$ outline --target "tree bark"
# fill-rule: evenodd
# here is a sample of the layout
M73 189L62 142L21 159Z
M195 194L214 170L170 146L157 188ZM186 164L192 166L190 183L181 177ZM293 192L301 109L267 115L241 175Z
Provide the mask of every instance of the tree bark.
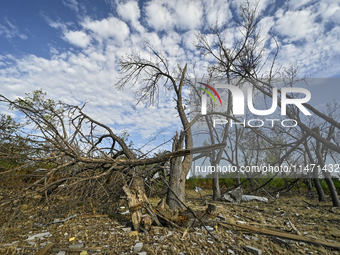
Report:
M325 166L325 163L323 157L322 158L321 142L317 141L316 152L317 157L319 162L319 164L318 164L321 169L323 175L327 184L332 200L333 204L333 207L340 207L340 202L338 194L330 174L328 170L323 170ZM319 135L319 131L318 129L318 133Z
M318 174L317 167L312 174L313 174L313 180L315 187L317 191L318 196L318 200L319 202L324 201L326 201L326 198L323 190L318 177ZM304 144L305 148L305 149L309 158L309 161L310 163L315 165L315 163L311 153L309 149L306 140Z
M171 210L179 209L183 208L181 203L177 200L176 195L183 201L184 203L185 199L185 189L186 171L183 171L182 164L182 157L176 157L170 159L170 174L169 185L172 190L168 189L166 202ZM174 139L172 151L175 151L179 149L179 148L183 148L184 139L183 132L178 139L178 135L177 133ZM174 191L177 195L173 194Z
M221 194L219 182L219 173L217 172L217 168L218 164L215 164L215 169L216 171L212 173L213 185L213 200L220 200L221 198Z

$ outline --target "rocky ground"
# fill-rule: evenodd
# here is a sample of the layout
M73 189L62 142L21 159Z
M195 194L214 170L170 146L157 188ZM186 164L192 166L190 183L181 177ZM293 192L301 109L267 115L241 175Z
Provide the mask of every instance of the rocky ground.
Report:
M120 210L122 214L112 215L108 217L94 217L90 215L84 215L81 208L75 208L73 214L62 215L51 224L42 226L32 210L23 213L21 219L10 222L4 218L5 212L0 212L1 225L5 226L0 247L0 254L35 254L43 247L51 243L55 244L49 254L152 254L191 254L195 255L204 254L340 254L340 252L324 246L317 246L304 242L295 241L258 234L253 231L247 231L227 224L219 225L222 221L217 221L207 227L212 236L201 226L193 227L183 238L184 228L153 227L148 233L140 233L132 231L129 219L129 214L123 214L128 209L123 204ZM292 228L292 224L301 235L330 243L340 243L340 211L332 207L330 202L319 204L315 201L301 196L282 196L278 199L271 200L267 203L258 201L244 202L237 204L222 202L215 203L219 212L225 217L228 222L286 233L299 234ZM208 193L203 191L202 198L195 192L188 192L187 205L196 210L204 210L206 207L205 202L214 203ZM152 204L156 206L159 199L151 199Z

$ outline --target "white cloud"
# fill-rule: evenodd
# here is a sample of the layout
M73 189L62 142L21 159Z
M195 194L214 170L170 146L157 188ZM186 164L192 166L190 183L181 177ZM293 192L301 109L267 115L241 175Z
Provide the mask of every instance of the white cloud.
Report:
M232 16L230 9L230 3L227 1L219 0L221 1L209 0L204 0L203 2L204 10L206 17L207 22L206 25L209 26L214 26L216 22L217 20L219 24L225 24Z
M288 37L288 39L294 41L302 39L309 39L306 37L313 36L321 32L321 28L319 24L315 22L316 15L308 10L303 10L299 11L287 11L282 17L277 20L275 28L277 32L283 35Z
M195 34L199 31L195 30L190 30L192 31L189 31L182 35L183 41L185 48L190 50L194 50L196 49L194 45L193 46L193 41L194 43L196 39L196 35Z
M287 2L288 6L290 10L296 10L303 6L307 5L315 1L313 0L291 0Z
M324 1L320 3L319 8L318 7L321 17L326 21L330 21L334 22L338 24L340 23L340 5L338 1L330 0L326 1Z
M178 63L183 67L188 62L188 74L194 74L190 64L196 61L196 74L202 76L211 58L203 59L192 44L196 32L208 25L213 25L218 18L220 24L229 24L231 13L230 9L235 6L224 0L180 1L150 0L140 10L136 1L119 2L114 5L120 18L112 17L97 19L84 16L80 18L79 24L70 24L61 21L55 22L46 18L50 26L61 31L65 40L81 48L77 53L54 44L50 46L51 59L26 54L22 58L12 55L0 56L0 84L5 84L1 87L9 97L21 96L25 93L41 88L48 93L48 97L72 104L79 104L89 101L85 110L92 117L112 126L119 133L125 128L138 139L151 137L161 129L166 129L167 135L171 135L171 131L180 126L174 103L172 99L173 95L161 95L159 107L145 108L141 105L134 108L133 94L135 88L118 91L113 85L118 77L117 68L117 59L134 51L149 60L152 54L144 49L144 42L151 44L154 48L163 52L168 58L171 72ZM291 63L299 65L302 74L329 75L339 74L338 59L340 52L340 30L338 24L326 32L322 29L326 20L339 23L337 6L333 0L324 0L328 2L321 8L288 11L281 9L274 15L264 17L261 22L263 37L274 31L286 37L287 41L279 41L281 48L278 63L286 66ZM230 37L226 37L227 43L231 45L234 36L240 36L234 28L229 28ZM325 19L319 24L315 22L316 17ZM207 35L209 42L213 40L212 35ZM8 29L13 29L9 24L5 24ZM295 40L301 40L298 45ZM272 1L264 1L268 4ZM70 29L78 26L78 29Z
M270 31L274 25L275 24L274 19L273 17L267 17L269 16L262 18L260 22L261 31L260 36L263 38L265 38L269 36L269 33Z
M79 47L80 47L84 48L88 46L91 40L91 37L85 33L81 31L69 31L64 34L65 39L71 43Z
M4 36L5 38L10 39L8 40L15 38L13 37L18 37L23 40L25 40L29 38L24 34L20 32L18 28L9 21L6 19L5 18L5 23L4 25L0 24L0 36Z
M203 8L200 2L198 1L178 1L176 4L175 11L177 15L176 16L176 25L179 30L195 29L200 28L202 22Z
M162 4L162 2L158 1L150 1L145 8L146 15L147 17L147 21L148 25L158 31L163 30L172 29L174 25L175 20L173 19L175 18L171 13L169 9Z
M134 1L129 1L125 3L118 3L117 6L117 12L122 19L127 22L131 22L131 24L136 30L140 32L144 32L144 28L140 23L139 21L140 17L140 10L138 6L138 2Z
M175 27L179 30L187 30L200 28L203 21L203 7L200 1L189 1L179 0L175 1L157 0L152 0L146 4L145 9L146 16L146 20L149 26L153 28L157 31L168 30L173 30Z
M87 17L84 20L81 24L84 28L93 32L94 34L93 38L101 42L104 40L111 38L117 43L121 45L128 36L130 32L129 28L126 24L126 23L114 17L110 17L105 19L99 20L93 20Z
M80 11L79 10L78 2L75 0L63 0L63 2L62 0L63 4L76 12Z
M257 4L257 10L260 12L264 11L267 8L271 5L275 3L275 0L264 0L260 1L256 0L249 0L249 3L253 5L253 6ZM233 3L237 5L238 8L240 5L245 3L245 1L243 0L234 0Z

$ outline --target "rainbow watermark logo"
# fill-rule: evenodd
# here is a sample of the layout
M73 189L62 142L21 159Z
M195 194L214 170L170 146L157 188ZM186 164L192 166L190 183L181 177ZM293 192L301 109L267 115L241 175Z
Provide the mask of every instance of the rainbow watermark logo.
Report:
M208 88L212 91L214 92L214 93L217 97L218 98L221 105L222 107L222 102L220 97L216 90L214 88L207 84L201 82L197 82L200 84ZM201 90L207 93L213 100L216 106L217 106L217 104L215 99L213 95L206 89L200 87L196 87L196 88Z
M305 115L311 115L311 113L307 110L303 104L308 102L311 98L311 92L304 88L288 87L284 87L280 89L281 95L281 115L286 115L286 108L288 104L292 104L296 107ZM244 115L245 109L245 97L243 91L238 87L232 85L226 84L216 84L215 88L225 89L229 90L233 97L233 115ZM272 105L269 109L261 110L255 109L253 102L253 89L250 85L247 90L247 102L248 108L252 114L264 116L274 113L277 107L278 103L278 88L272 86ZM201 94L201 114L203 115L207 114L207 94L212 98L216 106L217 106L216 100L212 94L206 89L200 87L196 87L205 92ZM205 83L197 82L200 84L210 89L218 98L222 107L222 101L219 95L215 89L211 86ZM305 98L293 98L286 95L292 93L300 93L305 94Z

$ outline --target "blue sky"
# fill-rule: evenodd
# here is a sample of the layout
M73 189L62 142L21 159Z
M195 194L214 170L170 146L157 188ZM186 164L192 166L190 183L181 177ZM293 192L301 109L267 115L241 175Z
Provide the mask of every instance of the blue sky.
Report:
M18 0L2 1L0 11L0 93L12 99L34 90L42 88L50 98L72 104L81 104L88 100L86 112L96 119L111 126L115 132L120 133L125 129L129 130L137 148L161 131L157 141L150 143L147 148L151 148L160 141L169 139L180 126L171 95L162 97L158 106L146 108L142 105L135 106L133 89L127 88L120 92L113 85L118 77L117 59L136 50L143 56L148 57L149 53L145 50L145 42L149 43L156 49L164 51L172 66L189 64L188 72L193 73L191 65L195 60L197 68L196 73L203 73L209 59L204 59L192 45L195 35L199 31L203 32L218 19L219 23L230 23L242 0L226 1L177 1L154 0L148 1L130 1L98 0L94 1L60 0L49 1L39 0L22 1ZM300 67L300 76L328 78L340 77L339 59L340 55L340 5L338 0L324 0L320 1L298 0L281 1L261 0L259 7L262 17L261 23L262 29L261 35L267 40L268 52L272 50L273 42L270 36L275 36L278 40L280 51L278 65L287 66L291 64ZM336 95L339 91L334 86L327 93L331 96ZM9 113L5 106L0 105L1 112Z

